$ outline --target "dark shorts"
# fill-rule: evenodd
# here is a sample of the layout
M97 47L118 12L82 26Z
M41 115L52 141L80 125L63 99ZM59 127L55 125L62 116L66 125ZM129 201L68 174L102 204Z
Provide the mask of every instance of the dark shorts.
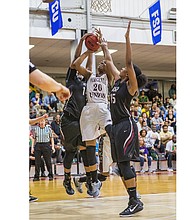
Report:
M120 162L133 160L133 158L135 158L139 157L139 148L138 133L138 129L136 124L134 120L130 118L128 120L126 117L126 120L124 120L117 124L112 126L111 137L111 148L112 158L114 162Z
M75 120L72 117L63 115L61 118L61 128L64 135L64 148L68 151L76 151L78 146L85 146L85 144L86 143L82 142L82 138L81 134L79 121Z

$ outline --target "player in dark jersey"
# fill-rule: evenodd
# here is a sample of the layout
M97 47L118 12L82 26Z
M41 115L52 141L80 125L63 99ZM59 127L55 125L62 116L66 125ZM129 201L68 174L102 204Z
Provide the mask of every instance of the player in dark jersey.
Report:
M131 169L130 162L134 156L139 157L138 131L137 126L130 113L130 103L133 97L137 95L138 89L144 86L147 82L147 78L141 71L137 66L132 63L131 54L132 53L129 35L131 22L129 22L126 34L125 33L126 43L126 67L120 71L115 67L113 63L112 58L108 50L107 43L104 39L102 39L101 46L104 53L105 58L107 67L112 73L114 77L115 83L111 91L110 103L110 107L113 124L111 134L111 144L112 158L114 162L117 162L121 178L126 189L129 195L129 200L128 207L118 215L122 216L129 216L143 210L143 203L137 198L136 183L136 176L135 172Z
M91 176L88 163L85 144L82 140L79 121L80 119L81 112L86 103L86 81L85 77L81 78L82 76L78 74L76 69L74 68L73 63L80 55L82 49L82 45L85 39L89 34L85 34L80 40L76 50L74 59L69 68L67 73L66 80L66 85L69 89L71 93L71 97L65 104L63 114L61 117L61 129L63 133L64 137L64 141L65 153L63 165L64 165L64 177L63 186L65 187L66 191L69 195L74 195L74 190L71 185L71 168L74 156L79 148L83 162L87 177L87 181L90 180ZM86 64L86 68L91 72L92 66L92 54L89 54L88 60Z

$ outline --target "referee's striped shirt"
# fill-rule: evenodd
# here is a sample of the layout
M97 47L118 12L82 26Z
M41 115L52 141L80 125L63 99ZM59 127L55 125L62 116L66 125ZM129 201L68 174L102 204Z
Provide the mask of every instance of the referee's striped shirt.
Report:
M46 126L43 128L42 128L39 126L35 128L35 135L36 143L45 143L50 142L50 138L54 137L53 136L52 131L50 126Z

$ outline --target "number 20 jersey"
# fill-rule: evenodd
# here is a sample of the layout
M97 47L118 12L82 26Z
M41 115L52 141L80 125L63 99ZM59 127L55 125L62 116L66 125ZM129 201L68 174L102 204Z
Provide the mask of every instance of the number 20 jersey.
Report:
M106 74L99 76L98 77L92 74L88 80L87 83L87 92L86 90L87 96L87 102L90 103L103 103L108 104L108 79Z

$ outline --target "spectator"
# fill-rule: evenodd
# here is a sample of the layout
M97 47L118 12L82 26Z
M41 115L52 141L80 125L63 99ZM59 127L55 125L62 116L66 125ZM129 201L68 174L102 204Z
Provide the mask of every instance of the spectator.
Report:
M148 126L146 121L144 120L143 119L142 125L142 129L146 130L147 131L151 130L152 129Z
M157 112L156 111L153 117L150 122L151 126L153 123L156 125L156 130L159 131L160 131L163 124L164 123L161 117L159 117L159 113Z
M157 103L157 106L160 106L161 104L161 100L158 95L158 94L154 97L153 98L153 103Z
M57 112L59 112L60 116L63 112L64 106L64 102L63 104L60 100L57 102Z
M146 113L147 118L151 117L150 116L150 109L148 105L146 104L145 103L141 111L141 114Z
M175 110L176 110L176 94L173 94L173 95L172 99L171 97L169 101L171 105L172 105Z
M140 132L140 135L143 139L146 146L147 140L147 136L146 138L147 134L147 131L144 129L143 128Z
M30 119L36 118L39 113L32 101L30 101L29 106L29 115Z
M144 173L145 172L143 168L144 168L144 162L148 162L148 172L151 172L151 162L152 160L150 156L148 156L148 150L145 145L144 139L141 137L139 137L139 150L140 162L140 166L141 168L140 173Z
M53 110L57 112L57 99L54 94L55 93L49 92L48 93L44 98L43 105L44 103L44 109L48 112Z
M169 98L173 98L173 95L176 94L176 84L172 84L168 92Z
M149 154L153 159L154 160L158 160L157 148L158 150L160 147L160 136L158 132L156 130L156 126L157 125L153 124L152 123L151 130L147 132L146 139L147 139L146 146L149 152Z
M166 97L165 100L164 104L163 104L166 110L167 109L169 109L167 108L171 105L169 101L170 101L170 97Z
M142 116L139 116L137 123L138 131L139 133L142 129L142 124L143 120Z
M31 89L33 88L29 87L29 100L30 102L32 98L35 97L35 91Z
M149 99L148 96L145 95L145 91L143 89L138 97L139 101L139 104L142 104L143 108L145 103L146 104L149 103Z
M169 122L171 126L171 127L175 127L176 123L176 118L174 114L174 111L171 109L169 109L167 114L166 115L166 119L165 120Z
M160 153L165 153L165 150L167 142L171 140L172 138L172 133L168 131L168 127L167 125L163 125L162 128L163 129L160 133L160 142L161 140L160 147Z
M143 121L146 121L147 124L150 128L150 120L146 112L144 112L143 111L142 116Z
M172 160L175 160L176 162L176 135L173 135L172 138L172 140L168 141L166 145L166 155L168 167L167 171L168 170L169 172L173 172L172 164Z
M156 112L158 107L156 102L154 103L153 103L150 111L150 115L149 117L151 120L153 116L154 117L155 112Z
M170 121L166 120L165 122L164 120L164 125L167 125L168 127L168 131L172 133L173 136L175 133L174 129L171 125ZM161 130L162 131L163 131L162 127Z
M41 106L43 103L42 99L40 99L40 93L38 92L34 95L36 96L31 99L31 100L36 107L39 106Z

